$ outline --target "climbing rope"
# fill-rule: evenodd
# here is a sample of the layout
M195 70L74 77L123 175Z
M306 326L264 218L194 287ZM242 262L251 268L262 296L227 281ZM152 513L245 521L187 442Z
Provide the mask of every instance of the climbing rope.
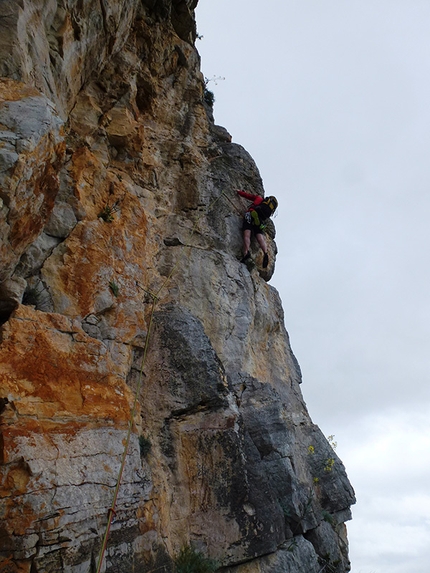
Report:
M238 208L228 196L224 194L225 195L222 195L232 206L241 217L243 216L243 212Z
M156 305L159 301L161 292L165 289L182 260L185 251L183 251L163 283L156 293L144 288L136 281L136 285L151 297L152 301L151 309L148 327L136 390L134 396L134 400L130 415L127 434L118 475L111 505L108 511L108 520L98 558L96 573L100 573L103 563L110 531L113 519L116 514L115 510L120 487L127 457L133 426L133 421L136 415L138 400L142 384L143 374L147 356ZM207 209L200 214L190 232L190 237L194 234L202 217L211 211L214 206L221 197L227 197L223 190L220 195L213 200ZM183 245L191 249L192 245Z
M241 210L227 195L222 192L221 196L223 196L226 201L228 201L233 208L237 213L238 215L242 217L243 215L244 210ZM208 176L210 178L216 181L220 181L223 183L229 184L230 182L223 178L222 177ZM221 156L217 156L212 159L216 159L219 157L223 157ZM275 217L277 214L277 212L275 212Z
M129 444L130 442L134 418L136 414L137 407L143 376L143 372L149 345L150 336L156 304L158 299L155 295L147 291L152 297L152 304L147 334L145 342L142 360L138 378L138 382L135 393L133 405L129 419L127 436L121 460L120 468L111 505L108 511L108 521L99 555L98 564L96 571L96 573L100 573L102 565L112 522L115 515L115 509L124 469L128 452Z

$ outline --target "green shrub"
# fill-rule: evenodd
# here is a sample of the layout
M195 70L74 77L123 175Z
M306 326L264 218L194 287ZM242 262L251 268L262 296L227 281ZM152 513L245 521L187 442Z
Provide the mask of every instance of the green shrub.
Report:
M206 88L205 87L204 94L204 100L209 107L213 108L215 100L215 98L214 93Z
M333 516L328 512L325 510L322 511L322 516L323 520L327 522L331 525L334 526L335 524L335 520Z
M112 204L111 205L107 204L103 207L103 209L99 212L98 217L102 219L104 221L110 223L114 221L114 213L118 211L119 209L119 205L120 201L117 201Z
M140 436L139 437L139 441L140 453L142 457L146 457L146 455L150 452L152 445L149 439L142 435Z
M181 550L175 560L175 573L212 573L216 571L218 567L215 561L204 556L199 552L195 550L190 546L186 545Z
M119 288L118 284L114 281L110 281L109 284L110 289L115 297L118 297L119 293Z

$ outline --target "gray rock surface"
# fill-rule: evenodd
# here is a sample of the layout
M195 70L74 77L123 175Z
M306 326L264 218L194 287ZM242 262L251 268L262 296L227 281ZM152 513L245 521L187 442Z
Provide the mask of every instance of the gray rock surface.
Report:
M81 573L96 569L109 516L113 518L100 570L112 573L131 571L172 573L179 550L189 544L230 573L345 573L350 570L345 523L355 496L340 458L308 414L301 390L302 376L285 327L283 309L277 291L268 284L276 262L275 225L266 227L270 264L262 270L262 253L253 240L251 266L241 264L241 223L248 204L235 193L238 188L264 195L262 179L252 157L215 121L205 98L205 86L195 42L194 0L109 0L72 3L61 0L0 2L0 60L3 77L0 81L0 432L0 568L11 573Z
M52 104L45 96L26 86L4 79L0 81L0 125L4 128L0 132L0 196L1 200L0 219L0 253L3 263L0 269L0 282L10 278L20 258L38 237L51 213L58 190L58 169L62 161L63 149L62 122L59 118Z

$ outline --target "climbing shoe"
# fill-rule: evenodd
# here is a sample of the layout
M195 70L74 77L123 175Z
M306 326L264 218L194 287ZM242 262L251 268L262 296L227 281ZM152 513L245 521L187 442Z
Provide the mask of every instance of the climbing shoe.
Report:
M262 264L263 268L267 268L269 259L267 253L265 253L263 258L263 262Z
M245 263L249 260L251 256L249 250L242 258L240 262Z

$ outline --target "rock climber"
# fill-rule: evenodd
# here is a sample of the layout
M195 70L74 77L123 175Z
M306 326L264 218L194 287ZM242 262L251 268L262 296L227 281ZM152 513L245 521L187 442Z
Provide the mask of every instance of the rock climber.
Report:
M264 198L260 196L252 194L242 190L236 190L239 195L244 198L253 202L246 212L244 216L242 231L243 231L243 255L241 262L245 263L251 256L249 251L251 240L251 235L254 234L264 254L262 267L267 268L269 260L266 241L262 230L266 227L265 221L273 215L278 205L278 201L275 197L271 196Z

